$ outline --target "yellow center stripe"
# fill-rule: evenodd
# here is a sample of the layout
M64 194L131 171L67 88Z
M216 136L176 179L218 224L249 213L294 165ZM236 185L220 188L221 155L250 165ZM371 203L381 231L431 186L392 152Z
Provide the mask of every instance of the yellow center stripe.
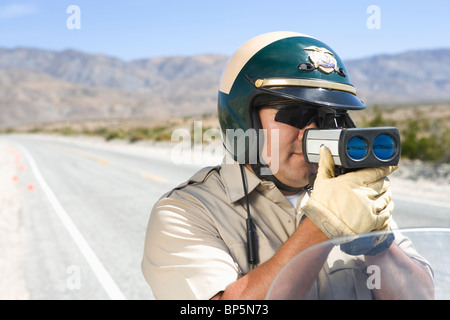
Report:
M166 179L156 176L146 173L142 172L139 174L143 177L154 181L166 183L167 181Z

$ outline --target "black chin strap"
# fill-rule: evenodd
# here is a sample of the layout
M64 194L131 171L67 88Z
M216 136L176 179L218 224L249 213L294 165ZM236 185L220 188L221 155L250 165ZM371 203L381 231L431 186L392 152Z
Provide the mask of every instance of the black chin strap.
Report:
M278 180L272 173L269 166L265 164L262 164L258 162L257 164L251 164L251 166L253 170L259 179L264 180L268 180L274 182L278 189L285 191L298 193L306 189L307 189L308 186L302 187L292 187L285 184ZM263 175L261 174L261 170L263 167L265 171L269 171L271 174L267 175Z

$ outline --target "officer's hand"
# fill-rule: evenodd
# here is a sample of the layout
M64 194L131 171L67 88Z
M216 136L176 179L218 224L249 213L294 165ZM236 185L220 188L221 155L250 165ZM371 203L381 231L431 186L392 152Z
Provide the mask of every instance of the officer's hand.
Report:
M387 176L398 168L390 166L361 169L335 177L334 172L335 164L328 147L322 146L320 150L320 161L312 195L302 210L330 239L337 237L353 235L378 230L388 230L390 217L393 210L393 203L391 199L390 183Z

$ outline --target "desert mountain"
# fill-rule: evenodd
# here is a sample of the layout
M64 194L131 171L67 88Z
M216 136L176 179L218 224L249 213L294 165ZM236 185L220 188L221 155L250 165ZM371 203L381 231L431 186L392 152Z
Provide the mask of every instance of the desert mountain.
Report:
M349 70L352 81L363 100L370 104L379 103L404 103L427 102L441 102L450 100L450 49L437 49L431 50L410 51L401 54L391 55L378 55L362 59L346 61L346 66Z
M61 52L30 48L0 49L0 127L14 126L27 123L39 123L69 120L125 118L165 118L171 116L183 116L210 113L216 110L217 89L221 72L229 57L218 55L201 55L189 57L165 57L127 61L103 55L93 55L73 50L66 50ZM378 55L362 59L345 61L352 82L356 87L359 95L367 104L382 103L401 103L443 101L450 101L450 49L412 51L394 55Z

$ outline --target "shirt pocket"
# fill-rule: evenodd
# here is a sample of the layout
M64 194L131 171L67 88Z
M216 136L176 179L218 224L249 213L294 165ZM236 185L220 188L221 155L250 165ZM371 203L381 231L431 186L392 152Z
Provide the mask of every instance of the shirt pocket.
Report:
M318 277L310 291L308 298L312 299L339 300L372 300L373 296L368 284L368 279L367 268L362 256L351 256L341 252L339 248L335 247L331 252L323 267L319 273Z

